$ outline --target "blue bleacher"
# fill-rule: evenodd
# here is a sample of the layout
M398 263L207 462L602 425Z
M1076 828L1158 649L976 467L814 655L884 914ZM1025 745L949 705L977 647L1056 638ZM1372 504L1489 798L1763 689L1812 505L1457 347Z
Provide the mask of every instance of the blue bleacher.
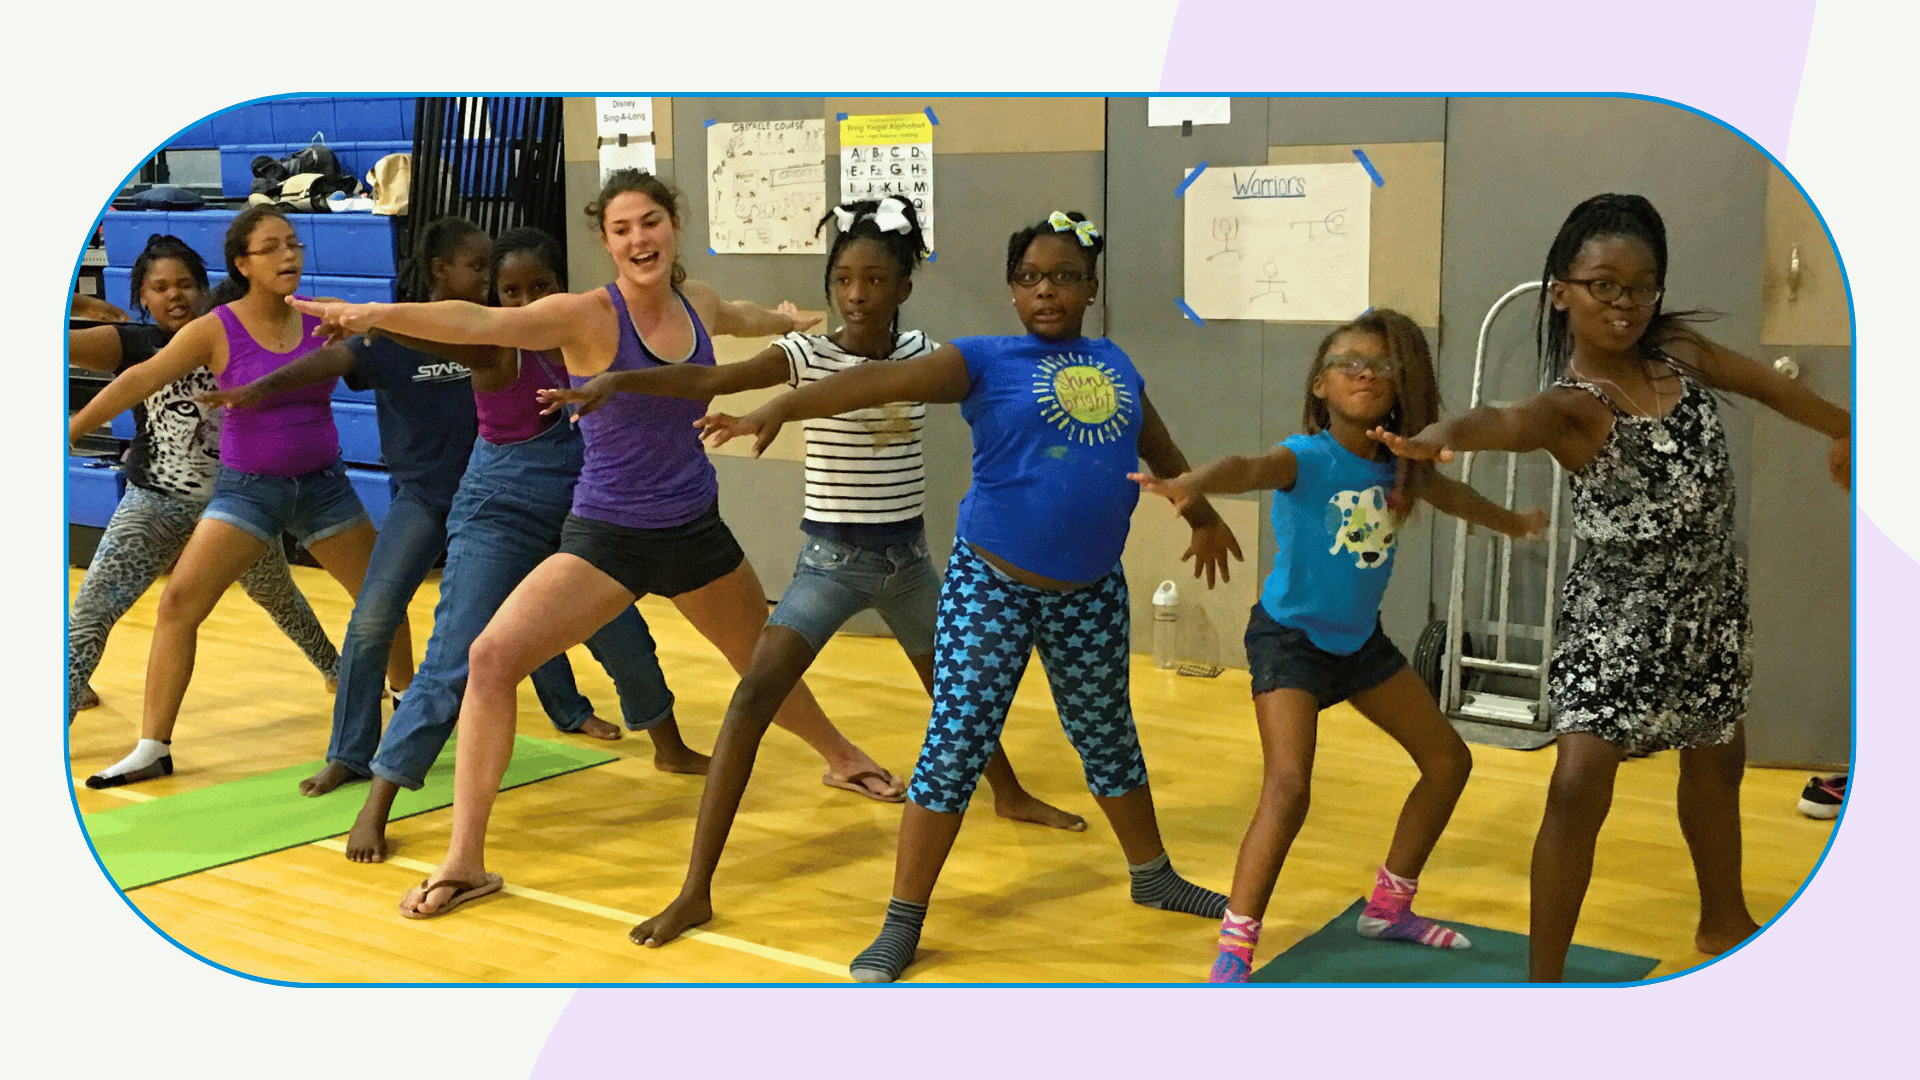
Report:
M226 196L241 197L251 192L253 159L263 154L283 158L320 136L350 174L360 178L385 154L411 151L416 103L411 96L287 98L238 106L197 122L169 141L169 149L211 149L220 151L222 191ZM302 293L360 302L393 300L395 293L395 218L357 213L288 215L307 248ZM131 265L153 233L175 234L202 256L216 285L225 275L224 236L238 209L208 209L196 211L108 211L102 227L108 265L102 269L103 295L125 307L131 280ZM349 390L342 381L334 391L334 410L348 475L378 528L392 499L390 481L380 454L373 392ZM109 458L69 457L69 521L104 528L124 488L124 478ZM132 438L130 412L111 422L115 437Z

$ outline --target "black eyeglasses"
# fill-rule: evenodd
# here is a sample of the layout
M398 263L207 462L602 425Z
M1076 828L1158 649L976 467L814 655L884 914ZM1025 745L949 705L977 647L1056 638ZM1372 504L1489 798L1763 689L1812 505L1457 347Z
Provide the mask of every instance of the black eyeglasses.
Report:
M1013 283L1022 287L1030 288L1039 285L1042 280L1049 280L1055 285L1061 287L1070 287L1091 279L1090 276L1080 271L1068 269L1064 269L1046 273L1035 270L1024 270L1015 272L1011 279Z
M1324 361L1323 370L1336 370L1353 377L1369 372L1382 379L1395 379L1400 371L1396 360L1389 356L1373 356L1335 353L1327 356Z
M277 254L284 250L299 253L304 251L307 245L296 239L290 239L283 244L276 243L255 251L244 251L243 255L254 256L269 256Z
M1657 286L1626 286L1607 278L1589 279L1562 279L1566 284L1579 285L1585 288L1596 301L1609 304L1616 302L1623 295L1628 296L1632 303L1638 306L1647 307L1657 303L1664 294L1664 289Z

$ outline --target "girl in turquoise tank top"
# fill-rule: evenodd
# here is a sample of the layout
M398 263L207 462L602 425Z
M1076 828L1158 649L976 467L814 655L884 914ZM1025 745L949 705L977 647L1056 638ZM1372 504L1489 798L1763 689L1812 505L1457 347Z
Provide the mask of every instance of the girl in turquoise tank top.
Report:
M1141 488L1181 506L1201 495L1273 490L1274 566L1245 633L1251 685L1265 764L1260 800L1242 843L1209 983L1247 983L1261 925L1283 861L1306 817L1319 713L1345 700L1402 745L1420 770L1357 928L1363 936L1447 948L1468 948L1467 937L1410 911L1418 878L1468 779L1472 756L1427 689L1380 627L1377 615L1392 567L1396 533L1415 499L1520 539L1544 528L1543 514L1519 515L1489 502L1464 485L1430 469L1399 463L1369 435L1370 430L1417 431L1439 413L1438 393L1427 343L1419 327L1401 313L1379 308L1326 335L1309 369L1302 433L1258 457L1228 457L1168 480L1136 475Z

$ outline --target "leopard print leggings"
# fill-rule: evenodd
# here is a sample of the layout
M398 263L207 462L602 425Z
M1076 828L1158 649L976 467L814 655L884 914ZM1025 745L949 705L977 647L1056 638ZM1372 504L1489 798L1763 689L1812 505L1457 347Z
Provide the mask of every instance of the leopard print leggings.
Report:
M182 552L206 504L129 485L108 524L71 607L69 633L68 703L70 721L101 656L112 627ZM301 592L293 585L283 550L275 543L239 579L243 588L328 680L334 678L340 657Z

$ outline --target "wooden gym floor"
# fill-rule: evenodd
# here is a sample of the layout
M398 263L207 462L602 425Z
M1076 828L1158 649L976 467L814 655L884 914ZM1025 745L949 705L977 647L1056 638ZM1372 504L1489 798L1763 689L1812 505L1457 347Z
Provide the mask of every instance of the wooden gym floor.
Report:
M625 930L675 896L685 869L702 779L655 772L645 736L600 744L619 760L502 793L489 832L489 868L504 875L509 891L432 922L402 920L394 905L445 850L451 809L403 819L388 830L396 850L385 864L350 864L335 838L132 891L131 902L172 937L209 960L262 977L300 982L834 982L877 931L888 895L900 809L822 786L822 763L800 741L774 728L761 754L715 885L715 917L702 934L653 951L628 944ZM940 883L910 981L970 983L1192 983L1204 979L1217 926L1210 920L1151 911L1128 903L1124 859L1094 805L1033 663L1005 732L1006 748L1029 790L1089 819L1088 832L1072 834L997 819L984 784ZM332 700L298 652L236 588L202 628L197 672L178 726L175 776L106 793L75 787L82 815L321 758L327 741ZM1177 676L1135 656L1132 694L1164 833L1176 867L1195 881L1223 891L1259 786L1260 756L1244 670L1210 680ZM1392 742L1343 705L1323 715L1312 811L1278 883L1258 963L1315 930L1367 890L1415 770ZM1673 802L1677 754L1625 763L1576 941L1660 959L1656 978L1708 961L1690 946L1698 904ZM1516 932L1526 931L1528 860L1553 754L1475 747L1475 774L1423 877L1423 913ZM905 777L923 736L929 703L892 640L840 636L824 652L807 679L835 724L885 766ZM1753 769L1745 781L1746 884L1753 913L1763 923L1783 907L1816 865L1832 828L1794 810L1806 772ZM116 627L94 684L104 701L71 727L71 774L80 779L120 758L135 736L158 585ZM689 744L709 751L736 675L665 600L644 600ZM295 568L296 580L337 642L348 620L349 601L321 571ZM581 688L610 719L617 708L609 679L581 648L573 659ZM438 584L431 577L411 606L416 656L424 651ZM553 731L524 685L518 730L534 738L577 739ZM352 784L326 797L360 803L366 788Z

